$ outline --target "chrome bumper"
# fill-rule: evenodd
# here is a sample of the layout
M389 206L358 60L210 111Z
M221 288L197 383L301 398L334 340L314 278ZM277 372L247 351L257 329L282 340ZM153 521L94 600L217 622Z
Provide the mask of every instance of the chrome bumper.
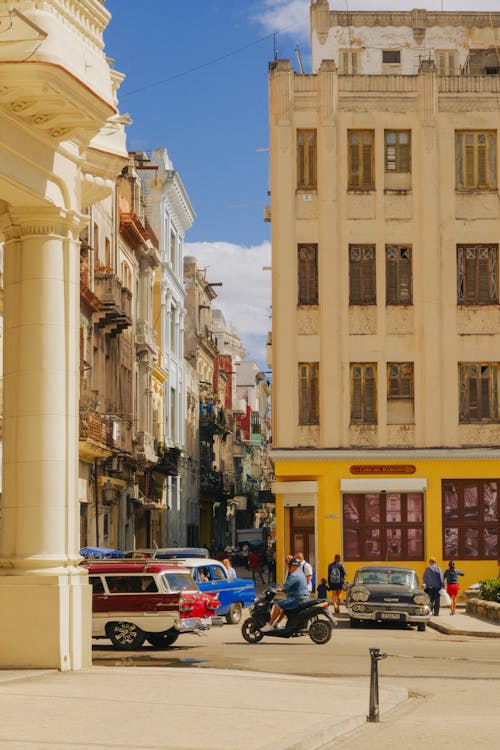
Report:
M221 617L209 617L207 618L177 618L174 627L180 632L196 632L202 630L206 630L213 626L222 626L225 620Z

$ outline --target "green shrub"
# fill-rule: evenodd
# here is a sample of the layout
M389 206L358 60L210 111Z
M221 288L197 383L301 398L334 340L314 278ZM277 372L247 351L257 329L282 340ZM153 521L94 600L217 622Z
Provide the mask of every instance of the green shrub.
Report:
M491 578L480 581L480 598L484 600L500 603L500 578Z

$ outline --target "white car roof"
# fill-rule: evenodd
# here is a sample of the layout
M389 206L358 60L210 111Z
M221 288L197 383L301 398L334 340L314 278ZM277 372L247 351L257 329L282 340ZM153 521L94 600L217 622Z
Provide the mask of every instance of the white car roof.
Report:
M213 559L207 558L185 558L182 557L178 558L174 558L176 562L184 566L189 567L206 567L209 565L215 564L219 566L224 567L221 561ZM173 563L173 559L169 561Z

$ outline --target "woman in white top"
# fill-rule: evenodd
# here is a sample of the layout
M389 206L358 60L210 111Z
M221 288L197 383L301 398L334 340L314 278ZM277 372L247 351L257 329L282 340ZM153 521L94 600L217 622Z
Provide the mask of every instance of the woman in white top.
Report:
M227 571L227 574L230 581L234 580L236 577L236 572L233 567L232 568L231 561L227 558L226 558L222 561Z

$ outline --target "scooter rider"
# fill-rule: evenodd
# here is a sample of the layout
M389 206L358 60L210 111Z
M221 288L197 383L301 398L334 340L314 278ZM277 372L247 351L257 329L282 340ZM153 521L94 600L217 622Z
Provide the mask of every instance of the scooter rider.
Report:
M291 558L288 563L288 575L285 582L282 587L276 590L282 591L288 596L284 599L280 600L274 603L269 622L263 629L265 631L272 629L275 623L282 612L296 608L309 600L310 596L305 575L301 569L301 561L296 558Z

